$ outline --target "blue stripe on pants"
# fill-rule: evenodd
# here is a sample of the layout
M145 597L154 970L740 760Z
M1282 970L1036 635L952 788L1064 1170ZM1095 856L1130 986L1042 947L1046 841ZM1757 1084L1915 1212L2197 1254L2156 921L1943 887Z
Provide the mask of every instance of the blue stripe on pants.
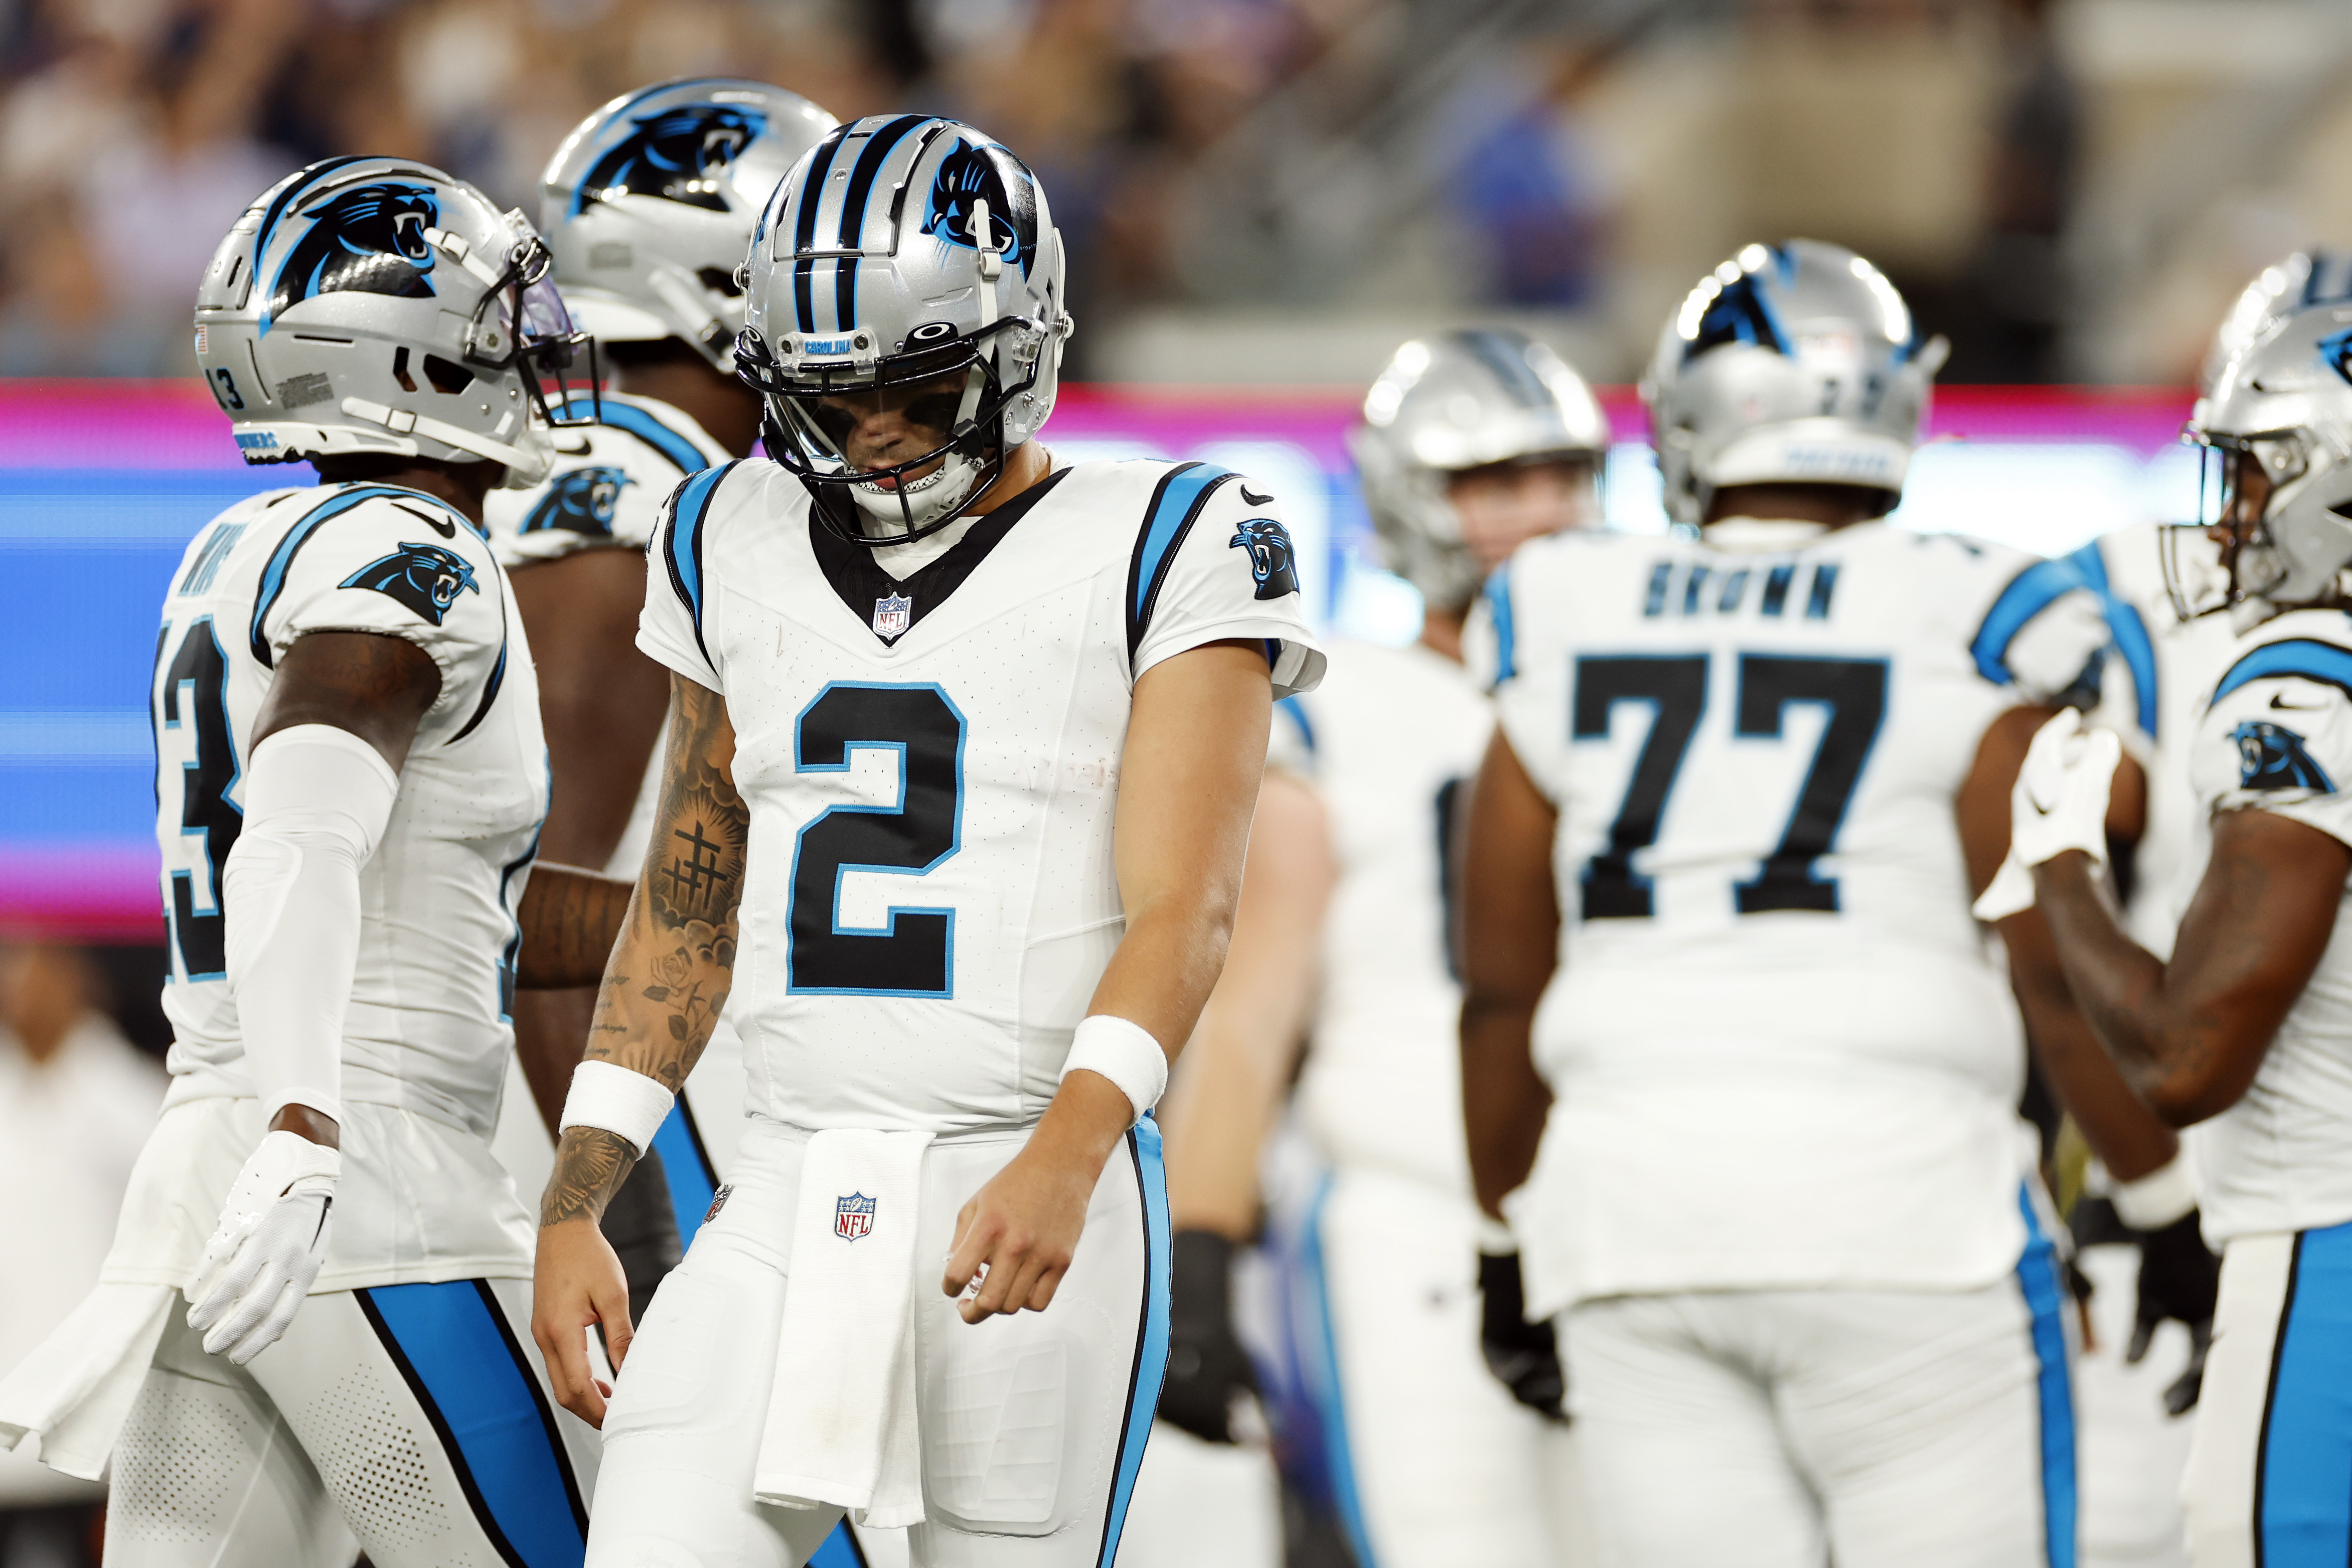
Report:
M354 1294L440 1437L478 1519L509 1563L523 1568L577 1568L583 1562L586 1512L554 1425L554 1419L487 1283L476 1279L362 1289Z
M1163 1383L1170 1352L1171 1278L1172 1242L1160 1135L1154 1118L1148 1111L1129 1134L1128 1142L1141 1194L1147 1252L1141 1318L1124 1426L1097 1562L1098 1568L1109 1568L1114 1562Z
M2038 1383L2047 1559L2051 1568L2074 1568L2077 1559L2078 1512L2075 1426L2063 1319L2065 1299L2053 1245L2042 1230L2029 1191L2021 1186L2019 1200L2029 1237L2016 1270L2031 1317L2032 1340L2039 1366Z
M2264 1568L2342 1568L2352 1557L2352 1224L2297 1234L2281 1318L2257 1466L2254 1510L2259 1563Z
M663 1175L667 1185L682 1247L690 1247L716 1194L717 1177L707 1157L683 1094L656 1131L651 1145L660 1157Z
M1318 1184L1302 1235L1299 1252L1300 1272L1311 1295L1316 1335L1300 1373L1317 1406L1324 1442L1325 1462L1334 1506L1358 1568L1374 1568L1376 1563L1356 1482L1349 1437L1343 1386L1330 1309L1330 1289L1324 1252L1323 1220L1335 1178L1327 1173Z

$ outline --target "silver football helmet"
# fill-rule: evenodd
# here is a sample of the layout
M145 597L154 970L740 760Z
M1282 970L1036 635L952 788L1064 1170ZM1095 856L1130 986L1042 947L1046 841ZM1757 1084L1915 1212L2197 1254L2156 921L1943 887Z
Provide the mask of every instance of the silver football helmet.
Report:
M2233 356L2275 320L2315 304L2352 302L2352 258L2315 248L2294 252L2260 272L2241 293L2217 332L2201 365L2198 384L2200 395L2210 393Z
M504 463L509 487L537 483L551 466L550 425L593 423L594 398L582 419L552 416L542 382L557 383L559 408L573 388L565 379L588 338L574 329L551 278L549 251L519 210L503 214L476 187L416 162L384 157L342 157L316 163L275 184L240 217L217 249L200 284L194 317L196 359L248 463L287 462L353 452Z
M1700 280L1667 322L1641 391L1649 407L1667 506L1677 522L1700 522L1716 490L1728 485L1765 482L1837 483L1900 494L1928 401L1932 378L1949 351L1941 336L1922 344L1900 292L1871 262L1840 246L1799 238L1771 247L1752 243Z
M1448 497L1447 481L1456 472L1494 464L1590 460L1596 477L1589 510L1599 521L1598 475L1609 444L1609 424L1586 383L1547 345L1509 329L1471 329L1413 339L1400 347L1365 397L1361 422L1349 436L1385 565L1419 589L1429 605L1446 611L1466 604L1478 589L1483 568L1464 542L1462 520Z
M2220 602L2191 603L2167 559L2178 609L2186 616L2228 606L2242 630L2284 609L2343 600L2342 574L2352 562L2352 301L2316 305L2275 316L2227 360L2210 391L2199 400L2184 437L2219 458L2219 484L2208 486L2204 526L2227 525L2232 535L2221 552L2229 584Z
M755 233L747 277L747 323L737 345L737 374L766 398L765 450L806 484L820 519L842 536L874 546L905 542L943 528L992 485L1008 453L1034 437L1053 408L1063 344L1073 326L1064 306L1064 250L1042 190L1027 165L999 143L959 121L911 114L868 117L835 131L806 155L774 193ZM919 458L871 473L853 468L841 444L847 428L824 398L961 376L938 421L946 439Z
M604 342L684 339L723 373L732 374L734 339L743 325L743 297L739 277L761 210L793 163L838 123L834 117L797 94L757 81L709 78L668 82L614 99L568 134L542 174L541 224L555 257L555 276L581 328Z

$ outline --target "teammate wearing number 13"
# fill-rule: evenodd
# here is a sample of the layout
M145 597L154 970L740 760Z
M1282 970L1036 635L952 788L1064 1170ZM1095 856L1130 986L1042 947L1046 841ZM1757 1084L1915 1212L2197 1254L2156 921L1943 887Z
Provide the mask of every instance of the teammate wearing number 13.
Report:
M1880 522L1901 489L1942 341L1920 344L1902 299L1871 264L1834 246L1752 247L1705 279L1666 326L1647 387L1669 500L1697 540L1567 533L1526 545L1488 587L1486 624L1501 723L1475 788L1464 863L1464 1094L1478 1198L1517 1236L1529 1318L1557 1320L1599 1533L1618 1557L1648 1564L2071 1564L2073 1460L2065 1347L2053 1255L2021 1185L2020 1020L1967 905L1970 872L2005 844L2005 814L1988 846L1966 838L1966 807L2004 711L2056 698L2093 667L2107 633L2064 564Z
M562 1398L607 1430L589 1561L800 1563L841 1517L908 1525L916 1563L1108 1564L1113 1558L1167 1355L1168 1222L1150 1108L1221 965L1275 698L1314 686L1323 663L1301 616L1297 570L1274 500L1244 478L1198 463L1056 463L1034 438L1051 408L1064 336L1062 249L1036 182L1017 157L965 124L915 115L865 119L828 134L778 187L752 240L738 369L767 399L766 460L726 464L682 484L658 523L638 645L672 671L677 700L652 846L572 1090L541 1229L537 1332ZM751 1118L728 1191L631 1342L619 1269L589 1220L658 1123L723 1003L743 1037ZM586 1324L601 1321L621 1370L608 1408L583 1354Z

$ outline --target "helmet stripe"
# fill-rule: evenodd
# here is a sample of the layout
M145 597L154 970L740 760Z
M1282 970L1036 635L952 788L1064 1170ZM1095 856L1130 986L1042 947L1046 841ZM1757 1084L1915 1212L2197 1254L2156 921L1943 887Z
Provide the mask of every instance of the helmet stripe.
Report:
M1484 365L1493 372L1507 394L1523 407L1537 408L1551 406L1553 400L1550 391L1529 365L1523 353L1513 352L1510 344L1492 331L1472 328L1456 333L1457 340Z
M801 204L793 241L796 256L814 247L818 207L822 201L832 161L851 128L845 126L835 129L819 143L797 196ZM813 262L803 258L794 265L794 294L799 329L804 332L814 331L812 295Z
M347 155L324 161L312 166L306 174L290 182L269 206L256 234L255 254L256 265L266 250L274 226L295 197L312 184L337 170L365 160L363 155Z
M862 226L874 182L889 154L909 132L927 122L929 117L911 114L898 117L875 131L858 157L845 191L839 221L836 247L845 250L862 249ZM845 257L835 261L835 331L846 332L854 329L857 259Z

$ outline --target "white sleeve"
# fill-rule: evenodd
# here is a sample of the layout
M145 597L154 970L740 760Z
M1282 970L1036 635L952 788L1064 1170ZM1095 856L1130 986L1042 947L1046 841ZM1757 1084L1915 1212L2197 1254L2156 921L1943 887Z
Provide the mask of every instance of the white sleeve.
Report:
M1295 695L1280 699L1275 705L1269 731L1266 765L1284 769L1302 779L1313 779L1317 773L1317 731L1315 716L1304 697Z
M2209 813L2256 808L2295 820L2352 846L2352 651L2312 640L2295 639L2263 645L2239 660L2223 679L2198 731L2191 763L2193 786Z
M1993 596L1969 644L1979 674L1993 684L2012 689L2022 703L2049 704L2071 696L2095 696L2102 658L2111 637L2101 598L2084 581L2078 564L2071 559L2032 561L2013 574Z
M1160 488L1138 535L1128 622L1134 679L1170 657L1213 641L1234 639L1265 643L1277 700L1313 689L1321 679L1325 659L1304 616L1297 568L1289 537L1270 495L1261 495L1251 480L1202 468L1176 470Z
M285 534L264 567L248 633L256 659L273 669L296 640L314 631L360 631L393 637L415 644L435 661L442 689L418 727L421 740L454 739L474 728L494 702L504 682L509 612L504 577L483 537L460 515L419 494L383 487L354 486L316 505Z
M706 571L709 524L718 487L735 466L731 463L698 473L682 483L663 504L648 548L646 595L635 643L641 651L668 668L723 695L726 687L706 635L711 584Z
M1524 556L1516 556L1491 574L1465 622L1464 639L1465 663L1479 685L1492 696L1497 724L1531 782L1547 799L1559 804L1558 765L1566 693L1525 670L1520 655L1519 577L1528 570ZM1549 661L1565 668L1564 660Z

